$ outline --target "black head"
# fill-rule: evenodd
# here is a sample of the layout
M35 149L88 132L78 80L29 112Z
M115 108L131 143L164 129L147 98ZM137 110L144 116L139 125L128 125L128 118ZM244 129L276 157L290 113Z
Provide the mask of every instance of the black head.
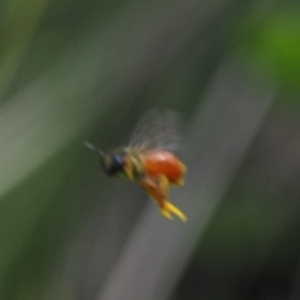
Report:
M108 154L103 157L100 157L100 164L105 173L110 176L114 176L123 171L124 165L124 159L122 155L112 154Z
M124 155L120 154L105 154L104 152L97 148L93 145L87 142L84 142L84 145L88 148L98 153L99 157L100 164L103 170L107 175L112 176L117 175L123 171L125 163L124 160Z

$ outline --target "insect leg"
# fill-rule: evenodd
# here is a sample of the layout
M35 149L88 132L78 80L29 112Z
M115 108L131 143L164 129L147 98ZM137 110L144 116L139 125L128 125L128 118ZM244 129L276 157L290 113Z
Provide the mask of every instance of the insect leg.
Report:
M176 215L178 217L183 221L186 221L186 216L182 213L180 209L179 209L167 200L168 193L169 187L169 181L167 177L163 175L162 174L159 178L159 183L160 187L164 194L165 195L163 204L161 207L161 212L165 217L170 218L169 216L172 214Z
M179 178L174 182L172 182L172 186L177 187L183 186L185 182L184 175L184 173L188 172L187 171L187 167L181 162L179 162L179 165L182 172L182 176Z
M168 210L164 210L166 199L168 188L168 186L164 184L168 184L168 182L163 182L161 183L156 179L146 176L139 182L142 187L151 198L156 202L159 207L161 212L166 218L171 219L172 219L172 215L171 214Z
M182 221L186 221L186 217L180 210L167 200L168 193L169 187L169 182L166 176L162 175L157 179L155 177L155 179L148 177L144 177L140 184L143 188L152 199L155 200L158 205L160 209L161 214L165 217L169 219L173 219L172 213L173 214L180 218Z
M180 219L185 222L187 219L187 218L183 212L178 208L168 201L165 201L164 207L161 210L161 212L164 216L169 215L172 213L178 217Z

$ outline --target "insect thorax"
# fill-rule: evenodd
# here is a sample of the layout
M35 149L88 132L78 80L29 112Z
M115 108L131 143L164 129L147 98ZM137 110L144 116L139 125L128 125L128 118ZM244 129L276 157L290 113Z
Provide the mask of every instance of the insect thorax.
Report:
M124 175L130 180L140 180L144 175L144 168L143 163L139 154L139 152L129 148L128 150L128 148L123 151L127 154L126 155L124 159L125 164L124 165Z

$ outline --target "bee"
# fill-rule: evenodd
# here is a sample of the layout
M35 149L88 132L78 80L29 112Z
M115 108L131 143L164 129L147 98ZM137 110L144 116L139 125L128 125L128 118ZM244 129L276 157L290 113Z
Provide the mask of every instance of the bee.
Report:
M162 114L155 110L150 110L140 121L135 129L130 142L128 146L110 153L105 153L88 142L84 142L85 146L98 153L100 164L104 172L109 176L114 176L127 179L137 183L157 204L162 215L169 219L173 219L173 214L183 221L187 220L185 214L178 208L168 201L169 188L184 185L184 175L187 169L183 162L173 153L177 145L176 119L176 115L170 111Z

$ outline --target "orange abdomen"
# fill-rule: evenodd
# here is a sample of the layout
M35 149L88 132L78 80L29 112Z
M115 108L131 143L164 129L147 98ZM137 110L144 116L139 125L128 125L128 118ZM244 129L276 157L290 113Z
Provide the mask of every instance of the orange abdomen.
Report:
M183 179L183 175L186 169L182 162L173 154L167 151L158 151L143 156L144 167L146 172L149 176L156 177L160 175L165 175L168 179L170 183L176 184L180 184Z

